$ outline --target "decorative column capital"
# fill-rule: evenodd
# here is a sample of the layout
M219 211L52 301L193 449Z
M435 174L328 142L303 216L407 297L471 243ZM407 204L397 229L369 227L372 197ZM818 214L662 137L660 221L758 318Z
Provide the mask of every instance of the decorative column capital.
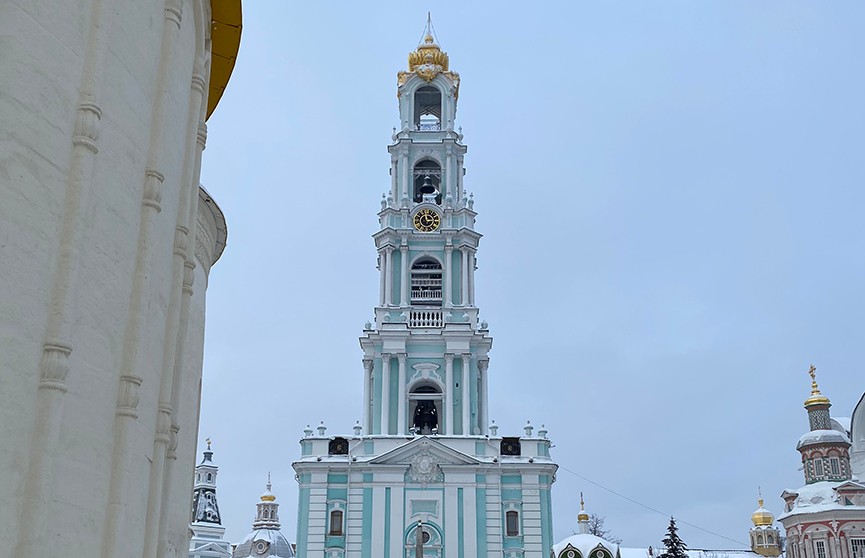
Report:
M374 359L370 358L365 358L363 359L362 360L363 366L366 372L371 373L373 369L374 365Z
M389 245L388 245L384 247L385 252L389 255L393 252L395 248L393 246Z
M399 364L404 365L406 361L407 355L406 353L398 353L397 356L399 363Z
M477 361L478 367L481 372L485 374L488 369L489 363L489 358L479 358Z
M469 353L463 353L462 355L461 353L461 358L464 364L468 363L470 360L472 355Z
M392 355L389 353L382 353L381 357L384 363L389 363Z
M445 353L444 357L445 359L446 364L452 364L454 358L454 354L452 353Z

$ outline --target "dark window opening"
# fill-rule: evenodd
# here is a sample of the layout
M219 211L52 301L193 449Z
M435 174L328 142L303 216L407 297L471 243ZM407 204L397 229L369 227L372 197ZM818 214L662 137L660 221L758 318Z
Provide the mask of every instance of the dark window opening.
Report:
M340 510L333 510L330 514L330 524L329 535L334 536L343 536L343 512Z
M328 447L328 451L329 455L348 455L348 443L346 439L341 437L336 437L330 441Z
M519 519L518 512L512 510L506 512L506 536L519 536Z
M430 160L422 160L416 164L413 170L413 201L420 204L424 199L425 195L430 196L437 204L441 205L441 186L442 170L440 165L434 161Z
M513 437L506 437L502 439L500 447L500 451L501 455L516 456L521 455L521 447L519 438Z

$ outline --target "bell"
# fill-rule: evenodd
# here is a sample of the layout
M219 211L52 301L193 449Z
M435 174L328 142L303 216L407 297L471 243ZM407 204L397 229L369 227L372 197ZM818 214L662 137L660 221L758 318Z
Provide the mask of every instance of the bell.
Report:
M420 189L420 194L434 194L436 191L434 186L431 181L430 175L424 177L424 181Z

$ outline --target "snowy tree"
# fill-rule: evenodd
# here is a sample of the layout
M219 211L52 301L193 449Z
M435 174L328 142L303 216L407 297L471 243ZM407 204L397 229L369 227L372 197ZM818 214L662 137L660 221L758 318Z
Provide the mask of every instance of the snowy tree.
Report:
M660 558L687 558L687 548L685 544L678 535L678 529L675 522L675 518L671 517L666 536L662 541L665 548L664 552L660 554Z
M622 540L619 538L612 535L609 529L604 529L605 517L594 514L590 514L588 522L588 533L597 536L617 545L621 544Z

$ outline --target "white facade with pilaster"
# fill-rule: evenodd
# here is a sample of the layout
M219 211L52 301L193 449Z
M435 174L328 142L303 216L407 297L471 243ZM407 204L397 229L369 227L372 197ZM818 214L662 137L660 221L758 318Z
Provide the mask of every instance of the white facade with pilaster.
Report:
M400 127L388 148L392 166L389 192L383 195L379 214L380 230L374 234L381 282L374 323L367 323L362 336L363 423L350 436L329 436L324 425L306 431L301 443L302 456L294 465L299 485L297 553L306 558L413 558L417 528L423 529L425 558L456 558L464 556L547 558L552 547L550 490L557 468L549 456L550 443L544 431L527 424L522 435L502 438L489 422L487 377L492 340L474 302L475 255L481 236L475 229L474 201L463 189L463 161L467 149L454 125L460 77L448 69L449 59L436 43L429 25L423 43L409 55L409 71L398 73Z
M47 0L0 2L0 114L4 135L0 167L0 293L0 472L0 548L15 556L31 556L45 545L45 525L51 525L51 547L64 556L127 558L186 556L189 546L189 510L197 433L207 274L225 247L226 225L220 209L198 185L208 118L231 71L240 33L240 0L165 0L158 2L113 2L106 0Z

